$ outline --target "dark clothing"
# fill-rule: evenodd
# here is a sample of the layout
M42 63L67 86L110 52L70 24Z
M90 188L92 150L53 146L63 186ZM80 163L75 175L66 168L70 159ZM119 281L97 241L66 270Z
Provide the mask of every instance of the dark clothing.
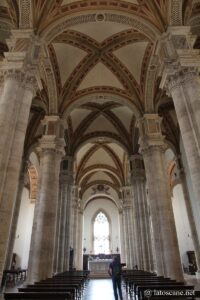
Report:
M121 265L119 261L115 260L109 265L109 269L111 269L111 274L110 274L112 278L113 288L115 300L118 300L118 294L119 292L119 294L120 300L123 300L121 286ZM117 289L118 291L118 293L117 294Z

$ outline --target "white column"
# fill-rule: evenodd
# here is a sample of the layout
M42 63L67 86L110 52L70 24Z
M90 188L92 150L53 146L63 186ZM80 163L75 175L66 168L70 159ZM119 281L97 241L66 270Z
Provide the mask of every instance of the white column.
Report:
M149 203L151 212L154 238L154 246L156 254L156 270L159 275L163 275L178 280L183 280L182 268L181 263L176 232L175 224L171 200L169 188L167 182L164 159L164 153L165 149L164 138L161 132L161 118L156 114L145 114L144 117L139 120L140 140L139 139L140 146L140 150L143 156L145 166L147 182L148 183Z
M15 70L9 70L4 73L4 84L1 92L0 105L0 133L1 131L0 140L0 203L1 199L5 182L6 173L9 159L13 143L14 135L15 133L16 123L19 118L19 114L20 106L22 105L22 101L24 89L23 83L24 79L24 75L21 71Z
M11 135L10 138L6 128L2 133L0 145L1 149L1 176L0 211L1 224L4 224L0 228L0 278L4 268L8 244L14 205L17 195L17 189L23 151L25 135L27 127L30 110L32 99L35 89L35 83L34 78L30 77L25 78L21 85L18 83L16 76L16 72L14 76L8 75L4 88L4 92L2 95L1 100L3 100L0 110L2 114L0 117L0 125L5 117L6 111L6 98L8 101L7 105L11 104L12 108L11 110L8 106L8 114L6 118L15 119L15 123L7 121L5 122L4 127L8 126ZM16 93L15 98L12 94L12 83L14 87L13 93ZM13 102L17 102L16 107L16 112L15 110ZM10 104L9 94L12 100ZM4 150L1 143L5 143L3 145L5 149ZM22 76L20 72L19 76ZM4 157L5 161L3 163Z
M28 270L28 277L27 281L30 282L41 280L47 277L52 276L54 259L56 224L56 220L59 190L59 181L60 165L61 159L64 154L64 141L61 128L62 128L60 119L56 116L46 116L43 122L45 126L45 133L41 139L38 151L40 154L40 162L41 174L38 192L38 197L36 203L33 225Z
M184 69L180 72L179 72L172 76L170 76L166 82L166 86L171 94L173 99L181 134L182 139L186 155L191 178L193 190L195 197L193 200L195 204L195 214L199 216L199 218L195 218L195 222L197 227L199 227L200 211L200 197L199 199L200 191L200 125L200 103L199 98L200 92L199 85L199 80L197 77L196 71L193 69ZM196 253L198 272L200 272L200 248L195 249ZM198 243L195 245L200 245L200 234L198 237Z

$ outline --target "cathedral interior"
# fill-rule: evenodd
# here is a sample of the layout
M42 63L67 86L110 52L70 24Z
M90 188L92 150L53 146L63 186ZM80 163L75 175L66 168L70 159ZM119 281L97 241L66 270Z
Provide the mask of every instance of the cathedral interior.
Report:
M13 268L27 269L28 282L38 281L63 271L85 269L84 261L102 255L108 257L117 253L128 269L136 268L179 280L193 268L192 274L200 279L200 82L200 0L0 0L0 282L4 271Z

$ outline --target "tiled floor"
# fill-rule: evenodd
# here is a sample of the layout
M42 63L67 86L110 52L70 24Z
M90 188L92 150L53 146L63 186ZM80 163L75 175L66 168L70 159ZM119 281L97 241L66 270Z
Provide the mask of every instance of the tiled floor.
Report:
M112 280L110 279L90 279L90 280L86 288L83 298L83 300L114 300L113 290L112 285ZM124 288L123 290L123 300L127 300L129 299L126 294Z

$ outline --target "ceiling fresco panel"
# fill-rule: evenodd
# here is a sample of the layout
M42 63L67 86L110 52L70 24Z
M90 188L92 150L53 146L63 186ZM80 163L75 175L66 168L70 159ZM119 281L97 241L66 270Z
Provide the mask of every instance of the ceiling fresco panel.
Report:
M72 123L73 127L74 132L79 125L85 118L86 117L87 117L90 112L89 110L83 109L77 109L73 110L70 116L71 116Z
M132 74L138 83L139 85L140 83L140 79L142 63L144 55L148 42L144 42L146 41L142 42L139 42L125 46L121 48L114 52L114 54L118 59L122 61L122 62L128 69Z
M110 156L104 149L100 148L89 158L89 159L86 164L85 167L88 167L94 164L106 164L108 165L116 168L116 166L114 162L111 158Z
M117 78L105 65L100 62L96 65L95 65L93 69L89 72L80 85L78 89L79 90L88 88L94 86L112 86L117 88L124 89L123 85L120 82Z
M100 116L96 118L93 122L88 128L86 132L85 132L86 134L91 132L104 131L113 132L117 134L118 134L118 131L116 129L104 116L100 115Z
M102 180L106 180L110 182L112 182L111 178L104 172L102 171L98 171L92 176L91 177L88 181L88 183L92 182L93 181Z
M63 86L65 82L74 69L82 59L86 56L86 52L80 49L73 46L62 43L55 43L53 44L57 59L59 67L62 85Z
M122 106L123 107L119 107L112 109L112 111L120 120L121 121L128 132L130 131L130 127L133 115L133 113L128 107Z

